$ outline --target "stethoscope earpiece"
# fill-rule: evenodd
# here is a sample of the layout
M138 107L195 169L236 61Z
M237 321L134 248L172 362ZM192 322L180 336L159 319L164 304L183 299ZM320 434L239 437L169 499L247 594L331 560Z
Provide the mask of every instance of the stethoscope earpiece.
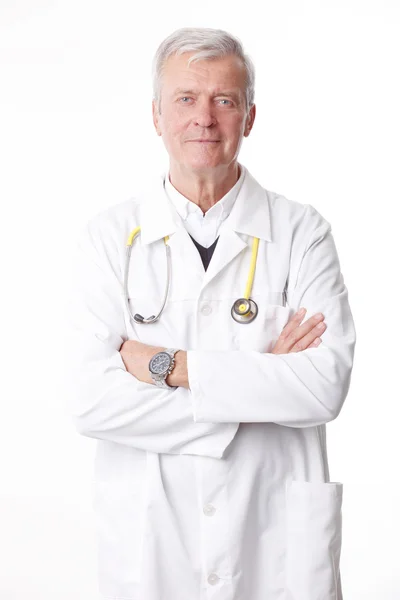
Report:
M137 323L146 323L144 324L155 322L156 318L155 315L153 315L147 318L145 318L141 315L137 313L133 316L133 320Z
M245 324L249 323L255 319L257 315L258 311L258 307L255 301L252 300L252 299L240 298L233 303L231 311L231 315L234 320L239 323Z

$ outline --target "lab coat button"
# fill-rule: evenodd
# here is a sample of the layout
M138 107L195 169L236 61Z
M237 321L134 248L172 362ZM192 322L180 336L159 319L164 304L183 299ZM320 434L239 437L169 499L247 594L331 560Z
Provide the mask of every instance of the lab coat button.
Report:
M210 315L212 311L212 309L210 305L206 304L201 308L201 313L206 316Z
M214 515L216 511L215 507L211 504L205 504L203 508L203 510L204 514L208 516L212 516Z
M213 573L208 576L208 582L212 585L214 585L218 583L219 579L218 575L214 573Z

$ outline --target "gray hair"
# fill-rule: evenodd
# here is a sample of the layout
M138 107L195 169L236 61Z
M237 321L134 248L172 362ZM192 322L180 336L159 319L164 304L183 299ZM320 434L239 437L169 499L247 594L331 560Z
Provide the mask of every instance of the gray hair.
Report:
M172 55L178 55L188 52L196 52L188 59L188 67L192 61L218 58L232 54L240 58L245 68L246 74L246 112L254 105L255 85L255 69L251 58L244 52L241 40L229 33L220 29L187 27L178 29L168 36L159 46L153 60L153 97L160 113L161 97L161 87L163 71L166 60Z

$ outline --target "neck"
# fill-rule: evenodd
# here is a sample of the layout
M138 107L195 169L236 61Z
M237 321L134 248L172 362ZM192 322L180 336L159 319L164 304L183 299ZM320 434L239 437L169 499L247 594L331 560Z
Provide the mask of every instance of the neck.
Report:
M240 166L236 161L230 165L212 169L208 172L194 173L183 168L179 165L170 164L169 177L171 184L184 196L191 201L198 205L204 214L225 195L233 187L240 177Z

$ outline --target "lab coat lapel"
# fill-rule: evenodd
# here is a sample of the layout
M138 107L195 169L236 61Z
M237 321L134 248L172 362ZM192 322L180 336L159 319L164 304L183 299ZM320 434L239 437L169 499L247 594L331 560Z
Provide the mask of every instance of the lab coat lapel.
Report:
M185 228L181 218L166 195L164 187L164 180L166 173L155 178L155 180L145 193L141 194L140 222L141 226L141 243L147 245L169 235L168 244L171 248L172 270L186 280L186 288L199 291L204 279L205 271L198 251Z
M242 251L247 247L251 249L254 237L267 241L271 241L270 209L266 190L255 180L247 170L246 175L230 214L220 228L220 234L218 242L203 281L202 290ZM245 236L238 235L245 234Z
M172 262L179 260L179 264L182 264L183 268L182 275L187 281L187 288L193 291L199 291L203 283L205 275L205 270L199 253L189 234L181 222L175 233L170 238L168 243L171 249Z
M141 244L148 244L160 239L166 235L170 236L168 242L171 248L171 253L175 255L174 260L182 261L188 280L200 292L241 252L246 248L252 245L253 238L257 237L266 241L271 241L271 231L269 202L266 190L258 183L247 170L246 175L230 214L220 228L219 239L207 270L205 272L198 252L183 224L181 219L165 194L164 185L165 174L156 177L153 184L143 196L141 200Z
M140 193L140 208L141 244L146 245L168 236L173 235L180 225L180 218L168 200L164 188L164 175L158 175L150 181L148 189L144 192Z
M207 270L204 275L201 288L202 290L245 248L247 247L247 243L234 231L228 229L222 232L221 229L218 241Z

